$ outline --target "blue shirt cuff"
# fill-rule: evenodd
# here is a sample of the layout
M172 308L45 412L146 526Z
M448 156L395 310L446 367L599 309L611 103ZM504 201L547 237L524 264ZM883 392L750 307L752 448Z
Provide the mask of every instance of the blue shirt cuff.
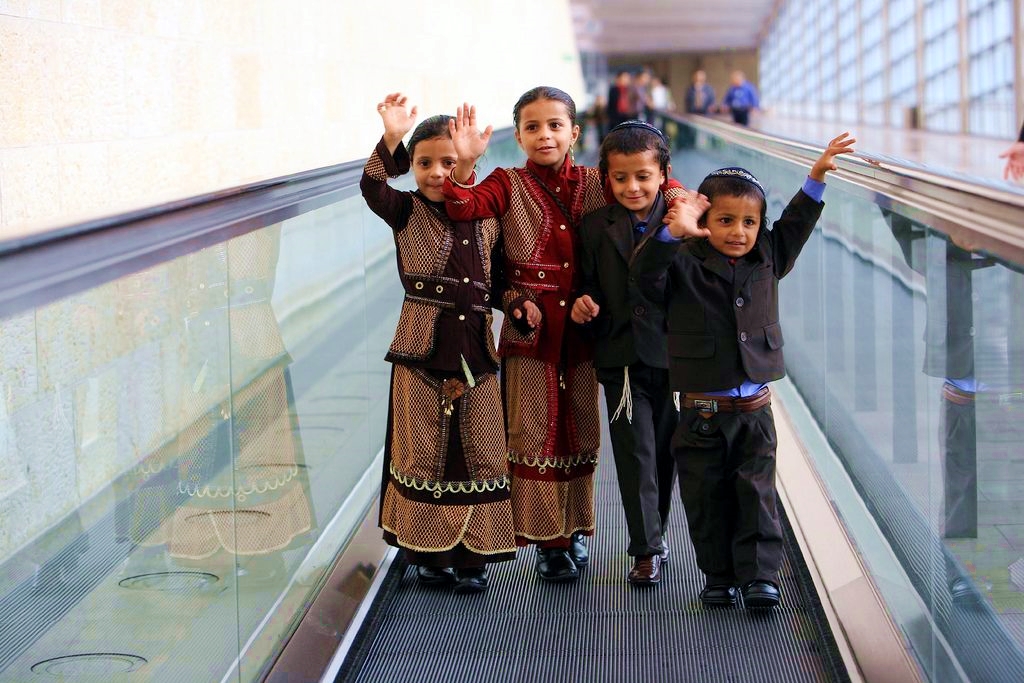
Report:
M654 235L654 239L655 239L661 242L670 243L677 243L683 240L674 236L673 236L669 230L667 225L662 225Z
M826 184L815 180L808 176L805 181L802 189L808 196L816 202L821 203Z

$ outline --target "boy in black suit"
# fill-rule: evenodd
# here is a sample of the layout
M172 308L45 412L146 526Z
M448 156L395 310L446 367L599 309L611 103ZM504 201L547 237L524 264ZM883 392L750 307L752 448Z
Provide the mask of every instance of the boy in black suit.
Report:
M626 579L633 585L654 585L661 581L661 565L669 556L664 537L675 471L670 449L671 436L678 416L668 384L668 361L664 331L664 311L642 295L629 275L629 263L648 226L660 228L667 205L661 191L670 171L669 150L664 133L648 123L634 120L617 125L605 138L600 149L600 170L616 202L584 216L581 231L581 294L571 310L572 321L584 325L595 339L595 368L607 401L613 452L630 541L627 552L635 559Z
M778 575L782 554L781 529L776 508L775 469L776 436L767 383L785 376L778 310L778 280L789 272L821 214L825 172L835 169L834 156L852 152L854 140L845 133L832 140L772 229L767 229L765 190L753 175L741 168L722 168L709 175L694 194L674 203L665 216L665 226L640 246L631 269L645 295L666 306L671 388L680 392L681 416L671 443L680 478L680 489L698 565L707 577L700 598L706 606L733 605L740 585L747 608L772 608L780 602Z

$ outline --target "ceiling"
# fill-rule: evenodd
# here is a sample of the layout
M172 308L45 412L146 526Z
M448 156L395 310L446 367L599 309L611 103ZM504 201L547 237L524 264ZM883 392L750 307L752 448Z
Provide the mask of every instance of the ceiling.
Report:
M781 2L777 0L570 0L574 27L579 50L607 55L698 52L703 53L737 49L748 50L758 46Z

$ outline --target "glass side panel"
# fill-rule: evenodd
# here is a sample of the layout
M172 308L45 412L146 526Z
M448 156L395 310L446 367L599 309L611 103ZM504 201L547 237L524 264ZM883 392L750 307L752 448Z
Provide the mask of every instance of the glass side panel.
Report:
M362 481L374 494L380 474L368 471L384 442L390 369L385 360L402 301L391 230L370 211L354 186L337 202L36 309L0 320L0 682L39 680L251 681L260 679L302 615L326 571L368 509L341 515ZM479 171L522 161L513 139L495 140ZM411 189L411 176L396 181L396 187Z
M788 377L803 398L920 599L922 618L900 624L929 680L959 680L958 666L974 681L1024 680L1024 267L976 253L928 225L880 207L855 188L833 177L825 190L825 211L791 272L780 283L780 306ZM679 147L673 154L673 170L687 186L696 187L707 172L721 166L740 165L754 173L769 190L768 216L773 221L802 184L808 170L749 149L734 148L715 136L680 124ZM859 547L890 609L908 600L905 591L882 570L876 547Z

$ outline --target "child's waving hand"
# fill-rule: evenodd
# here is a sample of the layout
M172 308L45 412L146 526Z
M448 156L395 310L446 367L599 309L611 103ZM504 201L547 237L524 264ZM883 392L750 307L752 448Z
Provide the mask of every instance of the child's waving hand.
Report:
M489 126L481 133L477 126L477 120L475 107L466 103L458 107L455 117L449 122L449 129L458 159L458 163L455 170L455 180L466 181L470 176L478 158L483 154L486 149L493 131L493 126Z
M853 145L857 142L855 138L850 137L849 132L844 132L839 135L830 141L828 146L819 158L814 164L808 176L817 182L824 182L826 172L837 168L834 159L837 155L853 153L855 151Z
M408 111L406 107L407 97L400 93L391 93L386 96L382 102L378 103L377 110L383 121L385 129L384 139L389 151L393 153L406 134L413 128L418 110L415 105Z
M708 198L694 191L683 194L672 202L664 217L664 222L672 236L677 238L694 237L705 237L709 235L709 231L698 224L701 217L710 205Z

